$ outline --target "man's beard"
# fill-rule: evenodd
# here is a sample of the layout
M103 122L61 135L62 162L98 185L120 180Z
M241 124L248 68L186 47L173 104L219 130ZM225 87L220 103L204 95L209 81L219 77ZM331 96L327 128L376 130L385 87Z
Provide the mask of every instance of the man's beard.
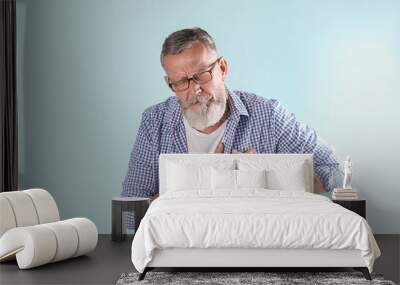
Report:
M198 130L202 130L214 125L220 121L224 114L226 107L226 96L221 96L219 100L213 101L213 97L210 95L195 95L185 102L181 100L179 101L182 108L183 114L186 119L191 127ZM199 104L196 111L193 111L190 107L195 104Z

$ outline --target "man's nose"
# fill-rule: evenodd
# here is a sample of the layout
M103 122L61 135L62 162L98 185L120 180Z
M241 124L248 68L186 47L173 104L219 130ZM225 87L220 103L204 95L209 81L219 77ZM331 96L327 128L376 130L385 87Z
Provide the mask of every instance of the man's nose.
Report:
M200 84L196 82L193 79L189 81L189 87L190 93L192 96L195 95L201 94L202 89Z

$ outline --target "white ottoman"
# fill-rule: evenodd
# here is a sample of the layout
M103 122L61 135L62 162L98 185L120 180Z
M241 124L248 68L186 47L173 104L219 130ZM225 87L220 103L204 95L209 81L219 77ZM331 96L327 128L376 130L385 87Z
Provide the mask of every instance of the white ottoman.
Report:
M0 193L0 261L7 261L16 258L18 265L20 269L27 269L45 264L83 255L95 249L98 239L98 234L97 229L94 223L88 219L84 218L77 218L61 221L59 221L59 215L58 208L52 196L46 190L40 189L29 189L31 190L7 192Z

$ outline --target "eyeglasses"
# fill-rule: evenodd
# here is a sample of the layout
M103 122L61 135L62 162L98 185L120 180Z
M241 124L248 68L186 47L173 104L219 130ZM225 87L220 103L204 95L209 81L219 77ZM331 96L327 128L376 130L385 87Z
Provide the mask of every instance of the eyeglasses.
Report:
M189 88L191 79L192 80L199 84L204 84L212 80L212 71L214 68L216 64L223 57L221 56L215 61L211 64L210 64L208 69L204 71L197 73L193 75L189 78L185 78L174 82L169 80L167 76L165 78L169 87L175 92L179 92L187 90Z

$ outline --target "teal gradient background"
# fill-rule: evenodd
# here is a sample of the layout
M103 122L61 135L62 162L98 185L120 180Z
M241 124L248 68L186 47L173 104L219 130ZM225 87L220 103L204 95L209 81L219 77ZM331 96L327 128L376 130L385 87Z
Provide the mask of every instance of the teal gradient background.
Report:
M250 91L267 98L277 98L303 122L315 128L324 139L334 146L341 161L350 154L354 167L354 185L367 201L367 217L375 233L400 233L400 189L398 177L400 158L400 116L398 109L400 102L400 1L339 0L335 1L288 0L280 1L207 1L147 0L139 1L117 0L17 0L17 19L18 41L17 45L20 171L19 175L21 188L41 187L50 191L57 201L62 218L84 216L93 220L101 233L109 233L111 229L111 198L120 194L131 150L143 110L147 107L173 95L165 85L159 59L162 42L169 33L181 28L199 26L209 31L216 41L217 47L229 64L228 88Z

